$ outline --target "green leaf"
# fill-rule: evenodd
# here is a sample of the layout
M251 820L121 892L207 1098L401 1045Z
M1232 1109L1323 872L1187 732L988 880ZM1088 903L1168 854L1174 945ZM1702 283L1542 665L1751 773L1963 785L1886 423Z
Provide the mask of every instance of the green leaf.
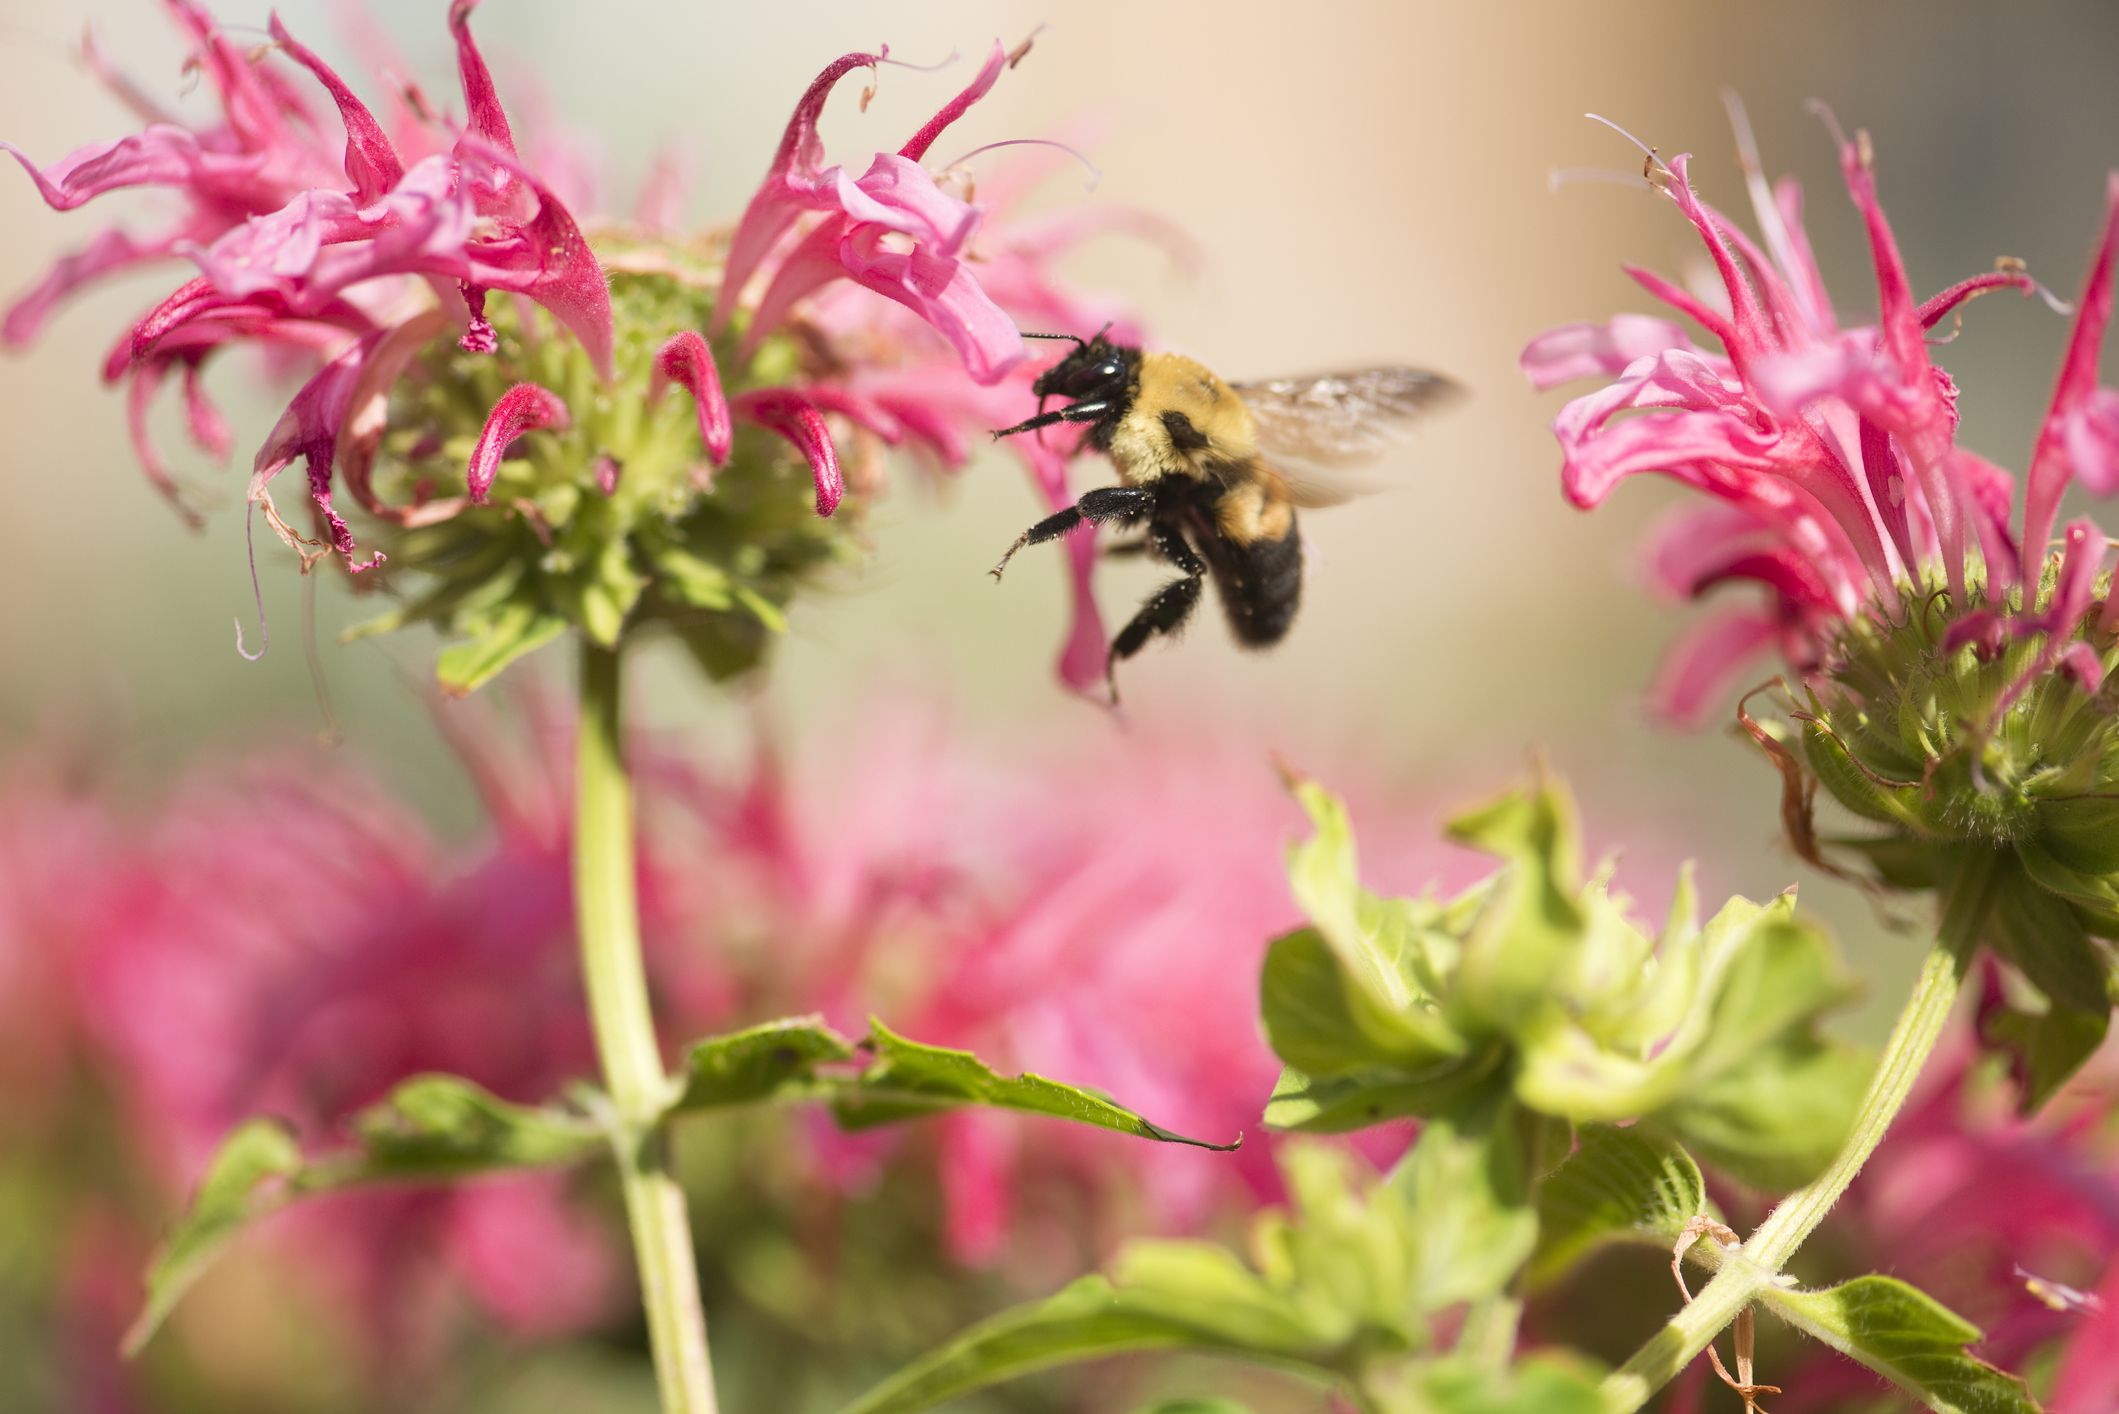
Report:
M1597 1414L1602 1407L1596 1379L1590 1371L1574 1363L1543 1356L1531 1356L1502 1371L1483 1369L1459 1359L1439 1360L1417 1368L1407 1385L1387 1407L1427 1414Z
M1282 939L1262 981L1263 1009L1298 1045L1307 1041L1311 1069L1346 1069L1381 1056L1419 1067L1465 1048L1412 979L1412 903L1377 899L1359 886L1352 830L1342 802L1314 782L1301 779L1291 787L1314 824L1315 835L1289 849L1290 892L1314 927ZM1324 1029L1337 1017L1351 1029L1341 1045L1350 1048L1342 1064Z
M728 1035L707 1038L694 1044L687 1053L682 1074L684 1086L672 1109L691 1112L814 1094L818 1065L849 1060L856 1054L851 1043L823 1023L819 1015L770 1022Z
M2035 1112L2100 1049L2109 1031L2110 1013L2106 1010L2087 1012L2046 1002L2042 1011L2005 1005L1980 1021L1981 1040L2007 1054L2018 1088L2018 1109L2025 1115Z
M2081 1011L2109 1010L2114 1002L2099 953L2065 894L2075 894L2086 904L2097 904L2099 892L2109 890L2109 883L2101 878L2089 879L2060 869L2027 841L2016 852L2026 869L2005 869L1996 874L1996 899L1989 914L1993 924L1991 941L1997 952L2021 971L2027 979L2058 1006Z
M1576 896L1581 888L1575 815L1572 802L1554 782L1541 776L1531 790L1512 792L1489 805L1456 818L1448 827L1449 838L1505 860L1507 865L1467 939L1452 1001L1485 1024L1511 1031L1543 1008L1557 981L1573 978L1588 922Z
M589 1119L566 1112L528 1107L504 1101L468 1081L449 1074L418 1076L401 1083L384 1100L354 1116L353 1128L361 1146L354 1154L312 1163L295 1183L305 1192L348 1183L456 1177L501 1169L573 1163L589 1155L605 1142L605 1130Z
M1226 1144L1185 1137L1163 1128L1101 1096L1033 1074L1002 1077L969 1052L925 1045L899 1035L875 1019L866 1046L872 1059L857 1076L841 1078L832 1094L833 1111L844 1128L860 1129L966 1105L980 1105L1049 1116L1162 1141L1225 1151L1240 1147L1241 1136Z
M1510 1101L1489 1099L1435 1116L1424 1124L1413 1148L1392 1173L1389 1186L1404 1197L1416 1225L1411 1237L1414 1261L1411 1285L1414 1308L1426 1314L1501 1293L1531 1253L1537 1240L1537 1216L1531 1204L1531 1180L1524 1128L1532 1119Z
M1917 1289L1893 1278L1870 1275L1821 1291L1793 1291L1770 1286L1760 1296L1761 1304L1810 1335L1855 1360L1918 1397L1938 1414L2037 1414L2038 1407L2021 1381L1971 1356L1966 1348L1981 1338L1981 1331Z
M275 1120L253 1119L238 1127L216 1153L184 1219L171 1229L151 1262L146 1279L146 1304L124 1337L123 1349L128 1358L142 1349L188 1289L252 1217L255 1197L261 1189L269 1191L299 1170L302 1160L292 1131Z
M1504 1087L1507 1080L1500 1067L1507 1054L1497 1045L1465 1059L1414 1072L1381 1069L1318 1079L1292 1067L1285 1070L1266 1106L1263 1118L1269 1128L1318 1133L1335 1133L1361 1129L1396 1118L1429 1115L1467 1101L1482 1086Z
M1230 1398L1218 1397L1185 1397L1163 1400L1142 1408L1137 1414L1252 1414L1251 1407Z
M1669 1250L1690 1220L1708 1211L1704 1184L1698 1167L1678 1144L1630 1129L1597 1126L1583 1129L1575 1152L1541 1182L1537 1190L1538 1237L1527 1275L1533 1286L1553 1281L1593 1249L1615 1242L1642 1242Z
M217 1153L187 1212L173 1225L148 1269L148 1301L125 1339L128 1354L143 1348L180 1298L243 1228L301 1197L357 1185L397 1181L441 1180L509 1168L574 1162L605 1145L605 1131L585 1117L509 1104L457 1076L433 1075L411 1078L354 1119L355 1147L305 1160L291 1130L276 1120L253 1119L236 1128Z
M847 1406L843 1414L910 1414L991 1385L1055 1366L1146 1350L1191 1348L1301 1365L1301 1357L1272 1353L1307 1349L1306 1333L1287 1319L1259 1309L1243 1285L1233 1285L1227 1295L1218 1295L1213 1274L1203 1271L1177 1290L1125 1289L1100 1276L1083 1277L1049 1299L1005 1312L971 1328L953 1341L909 1365ZM1243 1281L1255 1285L1255 1278L1234 1264Z
M1753 1187L1785 1191L1810 1181L1833 1160L1851 1124L1854 1108L1875 1062L1871 1053L1797 1032L1751 1055L1743 1065L1710 1077L1645 1122L1649 1128L1671 1133L1706 1164Z
M1303 928L1277 939L1269 949L1261 978L1261 1011L1264 1030L1274 1051L1289 1065L1316 1076L1332 1076L1381 1065L1417 1070L1446 1064L1467 1048L1430 1005L1409 992L1402 1008L1387 1008L1349 969L1341 954L1317 928ZM1356 946L1375 955L1376 966L1400 970L1399 958L1385 956L1384 937L1403 938L1387 916L1388 905L1365 897L1355 902L1354 917L1371 919L1369 927L1356 923Z
M567 627L566 619L544 612L530 604L516 600L498 611L483 625L473 630L470 640L449 645L437 656L437 675L446 690L456 695L467 694L485 684L515 661L558 637Z

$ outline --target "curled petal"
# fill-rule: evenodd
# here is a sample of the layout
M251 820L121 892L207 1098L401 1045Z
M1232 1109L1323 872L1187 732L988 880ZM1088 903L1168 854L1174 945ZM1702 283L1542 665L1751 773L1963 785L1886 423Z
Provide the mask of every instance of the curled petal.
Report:
M1651 708L1673 724L1699 726L1711 711L1727 702L1740 675L1774 646L1781 625L1773 615L1747 608L1726 610L1711 615L1690 626L1667 652L1650 691Z
M448 15L448 24L456 46L461 87L466 104L468 131L513 158L517 151L510 126L490 72L470 32L468 19L479 0L452 0Z
M855 51L832 62L814 79L797 104L763 182L751 199L731 239L712 324L715 332L723 328L734 311L736 301L760 262L804 210L810 209L823 151L815 127L835 83L856 68L874 68L882 56Z
M861 285L907 306L951 343L972 380L981 384L995 384L1026 357L1025 344L1017 327L979 285L970 264L917 247L908 252L885 248L879 231L856 231L842 246L848 272Z
M844 494L844 481L836 450L823 417L815 405L802 396L786 389L770 387L752 390L736 397L732 409L735 414L784 437L799 449L811 465L815 486L815 508L819 517L833 514Z
M295 40L275 13L270 17L269 28L274 39L293 60L309 70L330 94L340 113L347 139L344 155L344 170L354 185L353 199L365 206L402 181L405 166L375 115L319 57Z
M2119 172L2108 178L2105 224L2077 308L2078 312L2047 417L2040 433L2027 476L2023 547L2026 557L2036 553L2050 530L2072 468L2067 446L2094 396L2103 341L2112 313L2115 256L2119 256ZM2094 446L2084 446L2092 453L2093 475L2101 474L2109 464L2096 458Z
M2119 490L2119 391L2097 388L2060 420L2059 433L2072 477L2094 494L2107 495Z
M900 150L899 155L916 163L923 159L934 141L993 87L1006 63L1006 52L997 39L988 57L971 83L951 100L914 134Z
M379 330L329 362L297 393L255 458L248 499L254 504L264 499L269 482L298 457L306 461L311 495L326 526L332 548L344 557L350 571L357 573L381 563L384 558L379 552L365 562L354 561L355 542L348 527L333 507L330 472L335 446L361 368L381 337Z
M731 415L710 347L700 334L687 330L672 337L658 352L651 398L670 382L684 387L695 400L700 438L710 461L717 467L727 462L733 440Z
M93 280L171 254L174 237L139 242L115 227L97 234L83 247L59 259L43 278L10 305L0 326L0 342L12 347L24 346L34 338L59 302Z
M208 153L190 131L167 124L151 124L141 132L112 143L83 147L42 170L12 144L0 141L0 149L12 155L30 176L47 205L57 211L70 211L109 191L136 186L157 185L196 188L250 182L259 176L269 156L262 152L240 154Z
M1544 390L1566 382L1599 375L1615 377L1638 359L1668 350L1689 348L1692 342L1684 330L1673 322L1650 316L1623 313L1603 323L1586 322L1560 326L1534 339L1519 355L1518 366L1536 389Z
M467 483L473 503L485 503L506 448L524 433L543 428L564 428L570 424L566 404L549 390L532 383L518 383L503 394L490 411L471 454L467 470Z
M201 370L197 360L185 364L183 391L188 431L195 445L217 460L227 456L233 444L233 434L225 418L206 393L201 382Z
M890 411L880 403L854 390L838 385L813 384L804 386L804 395L823 412L837 414L891 446L898 446L908 433L905 425Z

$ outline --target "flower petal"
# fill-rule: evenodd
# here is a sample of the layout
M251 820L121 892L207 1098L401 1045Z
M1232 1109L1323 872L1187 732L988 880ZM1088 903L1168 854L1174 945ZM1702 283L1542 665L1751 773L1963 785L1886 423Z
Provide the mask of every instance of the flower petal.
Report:
M1603 322L1583 322L1557 327L1532 340L1519 355L1518 365L1535 389L1545 390L1563 383L1594 376L1617 376L1638 359L1668 350L1691 348L1691 339L1681 327L1671 321L1639 314L1622 314Z
M523 433L543 428L566 428L570 421L567 405L555 394L537 384L523 382L512 387L493 405L471 454L467 469L467 483L473 503L485 504L505 450Z
M844 479L828 429L819 410L803 396L785 388L765 387L742 393L733 401L732 410L736 415L783 436L799 449L811 465L815 486L815 506L818 516L829 516L835 511L844 493Z
M1697 728L1715 708L1727 702L1733 687L1747 667L1774 646L1781 622L1774 616L1748 607L1718 611L1696 622L1668 649L1650 691L1651 710L1677 725Z
M2043 424L2026 478L2023 550L2027 558L2041 553L2072 470L2067 444L2080 438L2076 430L2094 395L2103 341L2112 314L2115 253L2119 255L2119 171L2108 177L2105 224L2077 306L2078 311L2046 420ZM2093 442L2083 446L2091 455L2092 475L2100 475L2107 464L2097 457Z
M700 438L710 461L717 467L727 462L732 443L731 415L710 346L699 333L684 330L670 339L657 354L651 397L657 396L666 383L675 383L685 388L695 400Z
M343 167L354 186L353 197L358 204L367 205L402 181L405 166L374 114L318 56L295 40L275 13L269 19L269 31L282 50L313 74L329 93L339 111L347 135Z

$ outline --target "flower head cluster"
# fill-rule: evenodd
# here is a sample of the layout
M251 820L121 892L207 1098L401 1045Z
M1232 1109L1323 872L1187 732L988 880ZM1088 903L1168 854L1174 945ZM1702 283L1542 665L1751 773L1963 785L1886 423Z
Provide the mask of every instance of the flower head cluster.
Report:
M1687 597L1740 581L1761 587L1763 599L1718 611L1686 636L1663 674L1662 704L1681 717L1702 714L1753 657L1776 648L1800 680L1788 693L1789 726L1744 721L1784 771L1793 842L1820 863L1822 844L1846 844L1890 884L1915 888L1978 881L2010 956L2048 996L2101 1016L2119 985L2119 967L2098 937L2119 936L2119 839L2108 804L2119 781L2119 723L2104 678L2119 658L2119 611L2106 536L2087 518L2066 524L2057 554L2046 550L2066 487L2119 488L2119 393L2097 387L2097 362L2111 314L2119 221L2118 175L2049 410L2030 457L2021 522L2012 522L2013 477L1957 443L1957 387L1932 357L1931 330L1983 290L2037 288L2016 261L1918 301L1878 199L1870 141L1834 128L1843 178L1867 234L1880 300L1873 323L1841 328L1810 250L1794 185L1769 190L1744 139L1758 240L1693 193L1686 158L1648 159L1648 179L1696 229L1719 279L1719 299L1700 298L1642 270L1634 278L1709 334L1707 348L1676 323L1636 315L1554 330L1529 345L1522 366L1540 387L1591 375L1615 380L1566 406L1556 424L1568 497L1591 508L1625 477L1658 472L1706 494L1711 502L1679 511L1651 547L1654 576ZM1817 784L1856 814L1890 828L1882 838L1820 842L1808 820Z
M2019 638L2045 641L2039 672L2062 666L2092 689L2101 677L2094 647L2069 642L2094 597L2105 544L2086 520L2070 524L2058 585L2040 583L2059 496L2072 479L2100 492L2119 487L2119 394L2095 388L2097 359L2110 314L2113 246L2119 239L2119 180L2048 418L2036 444L2021 530L2010 526L2012 477L1957 443L1957 386L1931 356L1930 332L1981 292L2038 288L2017 261L1960 282L1918 301L1879 202L1867 134L1848 140L1834 128L1843 176L1868 235L1880 299L1874 322L1842 329L1803 227L1801 191L1789 180L1769 189L1744 134L1745 168L1760 234L1754 237L1693 193L1687 156L1649 161L1648 176L1700 235L1720 286L1719 300L1695 295L1643 269L1626 273L1712 338L1705 348L1679 323L1638 314L1551 330L1524 349L1522 368L1539 388L1591 376L1615 381L1568 404L1556 423L1566 496L1584 509L1598 505L1622 479L1647 472L1668 476L1712 498L1673 517L1651 545L1650 568L1659 585L1691 598L1736 581L1762 586L1764 602L1721 610L1684 639L1662 677L1660 705L1683 718L1711 709L1736 672L1776 647L1800 674L1828 670L1849 653L1846 638L1947 615L1949 646L1971 644L1991 657Z
M887 62L884 53L849 53L825 68L798 103L761 186L733 231L673 232L657 196L630 222L591 225L576 211L573 173L521 143L470 29L474 0L453 0L448 11L464 114L451 120L408 87L382 112L274 18L268 46L237 45L194 0L167 0L221 102L218 124L185 128L91 54L92 65L146 120L143 131L39 167L11 148L51 207L66 211L122 188L164 188L181 198L179 219L151 238L111 228L65 259L7 313L7 341L27 341L62 298L91 280L153 260L185 259L195 272L118 338L103 371L126 388L135 438L151 479L175 500L179 488L146 428L158 387L180 378L193 440L220 456L233 440L200 375L222 350L259 349L307 376L255 458L249 500L305 565L330 553L356 573L380 568L405 602L375 627L425 620L464 640L443 657L444 680L467 689L570 626L608 645L634 623L665 622L716 676L753 664L796 590L851 547L841 500L875 486L867 454L848 460L845 445L915 447L949 467L964 463L978 431L1012 420L1027 373L1017 314L1074 327L1098 317L1048 275L1062 242L992 232L962 170L924 166L930 148L994 86L1012 57L996 43L969 84L895 151L875 154L863 170L827 160L816 126L828 97L847 74ZM316 530L308 535L273 502L276 479L300 464ZM1062 494L1062 456L1028 450L1047 498ZM346 501L372 524L379 551L357 544Z

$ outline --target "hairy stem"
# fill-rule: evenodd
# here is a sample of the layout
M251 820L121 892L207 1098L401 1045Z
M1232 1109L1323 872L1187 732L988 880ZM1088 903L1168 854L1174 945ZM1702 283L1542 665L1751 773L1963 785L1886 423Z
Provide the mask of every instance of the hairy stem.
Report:
M621 667L619 653L583 642L573 876L584 980L601 1068L615 1111L614 1145L641 1284L662 1406L669 1414L714 1414L716 1404L684 1193L674 1177L668 1132L658 1119L671 1085L662 1063L649 1003L638 922L632 792L622 749L620 717Z
M1995 858L1984 851L1968 852L1951 883L1938 936L1883 1051L1842 1150L1820 1177L1784 1197L1740 1250L1728 1254L1712 1281L1602 1384L1600 1405L1609 1414L1630 1414L1679 1373L1773 1281L1801 1245L1830 1212L1885 1135L1910 1092L1949 1019L1978 942L1990 902Z

